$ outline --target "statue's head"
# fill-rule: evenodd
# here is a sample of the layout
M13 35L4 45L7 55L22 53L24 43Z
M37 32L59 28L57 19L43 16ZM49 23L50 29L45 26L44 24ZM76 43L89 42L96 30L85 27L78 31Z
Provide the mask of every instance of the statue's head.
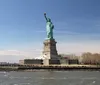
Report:
M50 18L46 19L49 21L47 22L51 22L51 19Z

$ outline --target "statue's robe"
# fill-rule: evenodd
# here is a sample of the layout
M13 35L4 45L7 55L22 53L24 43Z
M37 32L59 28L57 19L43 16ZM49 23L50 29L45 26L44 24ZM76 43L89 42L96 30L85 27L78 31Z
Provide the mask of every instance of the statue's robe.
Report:
M50 39L54 38L53 37L53 32L54 24L53 26L52 22L47 22L46 26L47 32L47 37Z

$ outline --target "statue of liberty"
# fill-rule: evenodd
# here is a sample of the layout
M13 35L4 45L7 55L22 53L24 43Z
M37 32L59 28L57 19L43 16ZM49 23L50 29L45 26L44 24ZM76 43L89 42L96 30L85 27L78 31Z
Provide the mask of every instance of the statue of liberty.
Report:
M46 13L44 13L44 16L46 20L46 25L47 37L49 39L53 39L53 30L54 26L53 23L52 23L50 18L47 18Z

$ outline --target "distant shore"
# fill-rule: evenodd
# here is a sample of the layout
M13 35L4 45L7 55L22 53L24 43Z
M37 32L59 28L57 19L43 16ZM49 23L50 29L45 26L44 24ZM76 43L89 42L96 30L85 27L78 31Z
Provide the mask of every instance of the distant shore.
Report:
M30 71L43 70L51 70L64 71L72 71L76 70L77 72L77 70L82 71L80 70L85 71L100 71L100 65L50 65L46 66L42 65L20 65L18 66L0 66L0 71Z

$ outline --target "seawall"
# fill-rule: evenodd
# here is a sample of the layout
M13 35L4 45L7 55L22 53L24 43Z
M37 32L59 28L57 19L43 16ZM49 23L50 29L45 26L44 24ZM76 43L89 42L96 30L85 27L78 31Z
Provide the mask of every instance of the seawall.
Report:
M74 70L80 70L85 71L83 70L90 71L100 71L100 66L94 65L50 65L46 66L42 65L21 65L15 66L11 66L7 65L9 66L0 66L0 71L26 71L39 70L58 70L58 71L62 70L66 71L69 70L67 71Z

